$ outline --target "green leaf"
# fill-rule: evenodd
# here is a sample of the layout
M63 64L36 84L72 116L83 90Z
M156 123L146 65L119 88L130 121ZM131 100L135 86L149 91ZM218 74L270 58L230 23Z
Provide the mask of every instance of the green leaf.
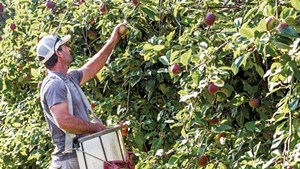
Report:
M22 127L21 126L21 124L17 122L16 122L11 125L16 128Z
M187 137L186 132L184 128L182 128L181 133L182 137L185 138Z
M241 28L240 30L240 34L245 37L248 38L253 38L254 36L254 31L250 28Z
M289 109L292 111L296 110L297 108L299 103L299 99L297 98L293 98L288 104Z
M232 70L235 76L237 74L241 65L243 64L244 60L248 58L249 57L245 57L247 56L245 55L242 56L237 58L234 62L233 64L232 62L231 68L232 66Z
M33 68L31 68L31 75L34 77L38 77L38 70Z
M255 126L254 122L247 122L245 125L246 129L251 132L254 132L255 130Z
M279 34L279 35L290 38L295 38L299 37L298 33L296 31L293 27L289 26L284 27L280 28L278 32Z
M155 45L154 47L153 45L153 50L158 51L160 51L166 47L163 45Z
M150 141L150 142L152 145L154 149L155 150L160 149L158 148L162 148L161 147L163 143L163 142L162 138L156 138Z
M154 47L150 44L146 44L143 46L143 50L152 50L153 48Z
M136 76L132 79L131 84L132 88L134 86L141 80L141 76Z
M231 126L226 124L221 124L223 125L218 126L216 129L217 132L221 132L226 130L230 130L233 128Z
M181 63L184 65L188 65L189 58L191 57L192 51L190 48L188 51L181 55Z
M283 49L289 49L291 48L291 44L294 42L290 39L291 38L280 36L281 35L277 36L271 41L276 47Z
M173 31L167 36L167 40L170 41L171 41L174 35L175 35L175 31Z
M255 8L253 8L249 10L244 17L245 22L246 21L250 19L250 17L253 17L255 15L253 14L257 12L257 9Z
M165 65L170 65L170 64L166 56L161 56L160 58L159 56L159 61Z
M143 6L142 9L142 11L148 15L148 18L149 16L152 20L157 21L160 19L156 16L155 10L154 12L153 9L151 9L148 7Z
M300 9L300 0L291 0L291 3L292 7L293 7L297 10L299 11Z
M180 155L174 154L176 155L172 155L170 159L168 160L168 164L173 164L177 162L177 160L182 156Z
M254 65L258 74L262 77L263 77L265 72L264 72L263 68L259 65L256 64Z
M134 137L134 142L139 145L143 145L145 141L143 132L141 131L136 131L138 132L133 133Z
M148 139L154 136L157 136L158 133L155 131L152 132L148 133L145 135L146 140L147 139Z
M175 58L176 58L179 53L179 51L175 51L173 52L172 53L170 58L170 62L173 62Z

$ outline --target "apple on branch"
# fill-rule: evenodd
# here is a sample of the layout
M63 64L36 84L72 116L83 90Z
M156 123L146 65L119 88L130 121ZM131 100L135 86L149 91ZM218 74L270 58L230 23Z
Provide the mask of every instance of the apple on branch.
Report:
M121 36L125 35L126 34L128 29L126 25L122 25L120 26L118 31Z
M11 25L10 23L10 28L13 32L16 28L16 24L14 23L13 23Z
M206 25L213 25L216 19L216 16L212 13L210 12L206 14L204 21Z
M181 68L179 64L174 64L171 69L171 70L173 74L177 74L181 73Z
M208 163L208 159L206 155L202 155L204 156L198 157L197 161L197 165L201 167L203 167L207 165Z
M126 120L122 120L120 123L121 128L121 132L122 136L126 136L128 132L128 128L126 122Z
M213 118L209 121L210 126L211 125L213 125L218 123L219 122L219 118L217 117L215 117Z
M2 13L4 9L3 5L0 1L0 12Z
M97 37L97 33L96 32L92 30L88 30L87 33L87 37L92 40L96 39Z
M105 14L108 13L108 9L107 11L106 4L104 3L102 3L100 7L100 9L101 13Z
M260 104L259 100L256 98L251 98L249 101L249 105L253 108L255 108L259 106Z
M220 88L213 83L211 83L208 87L208 92L211 94L215 94L219 89Z
M137 6L139 4L138 0L132 0L132 4L135 6Z
M55 2L51 1L47 1L46 4L47 8L49 9L53 9L55 5Z
M270 16L266 18L266 27L268 31L270 31L274 29L278 24L278 22L274 16Z

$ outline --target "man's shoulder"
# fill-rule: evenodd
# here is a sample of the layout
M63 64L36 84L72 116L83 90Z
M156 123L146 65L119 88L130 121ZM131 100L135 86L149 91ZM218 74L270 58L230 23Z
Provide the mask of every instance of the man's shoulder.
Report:
M43 81L42 86L42 88L41 86L42 91L46 91L50 89L50 90L53 89L57 89L55 90L62 88L64 88L65 85L63 80L59 77L55 75L48 75L48 77L47 75Z
M83 74L82 70L78 69L75 69L68 71L68 77L72 79L74 81L79 84L82 78Z

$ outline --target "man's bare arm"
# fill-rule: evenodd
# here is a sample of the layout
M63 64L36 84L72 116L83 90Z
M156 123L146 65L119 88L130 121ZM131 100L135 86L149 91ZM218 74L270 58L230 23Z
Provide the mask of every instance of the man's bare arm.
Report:
M108 41L97 54L96 54L85 64L79 69L81 69L83 73L83 77L80 83L81 84L82 84L91 79L92 77L93 79L96 75L103 67L105 65L108 58L118 42L121 36L119 33L119 29L121 25L125 25L122 23L118 25L117 25L114 30L112 34L110 39Z
M88 122L76 117L72 115L68 112L68 104L67 102L63 102L55 105L50 108L51 112L51 113L59 128L60 128L68 132L75 134L91 134L105 129L105 127L103 125L103 124Z

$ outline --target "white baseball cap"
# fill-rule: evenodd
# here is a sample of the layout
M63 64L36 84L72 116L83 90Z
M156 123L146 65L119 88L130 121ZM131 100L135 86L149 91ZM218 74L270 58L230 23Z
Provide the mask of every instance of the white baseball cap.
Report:
M71 39L71 35L67 35L63 37L62 38L56 35L46 35L48 36L43 37L39 42L37 46L37 56L45 58L40 62L44 63L55 53L60 46L64 44Z

